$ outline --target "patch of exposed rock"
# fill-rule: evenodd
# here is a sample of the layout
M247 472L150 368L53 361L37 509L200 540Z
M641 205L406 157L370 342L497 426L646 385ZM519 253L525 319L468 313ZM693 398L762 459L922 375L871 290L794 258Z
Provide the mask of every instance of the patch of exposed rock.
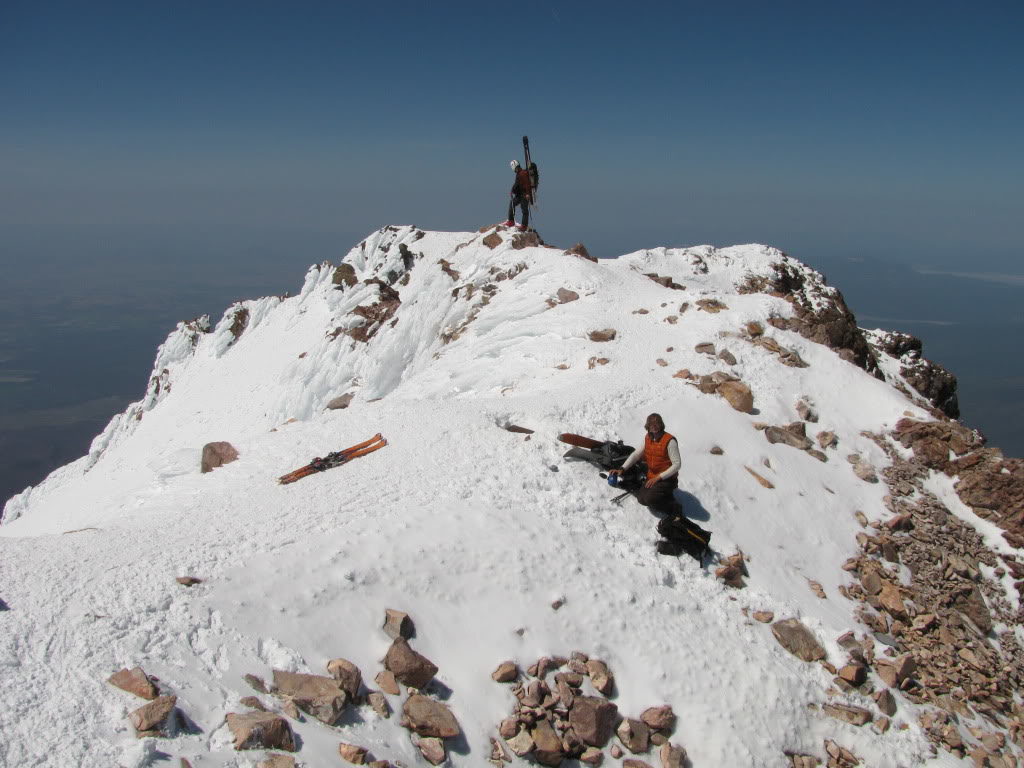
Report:
M900 365L900 374L907 383L932 406L937 408L950 418L958 418L959 412L956 377L942 366L923 357L921 340L909 334L893 331L880 330L864 331L866 338L876 353L883 353L899 361Z
M207 443L202 449L201 462L201 473L207 473L213 471L213 469L226 465L236 460L239 456L238 452L231 443L224 441Z

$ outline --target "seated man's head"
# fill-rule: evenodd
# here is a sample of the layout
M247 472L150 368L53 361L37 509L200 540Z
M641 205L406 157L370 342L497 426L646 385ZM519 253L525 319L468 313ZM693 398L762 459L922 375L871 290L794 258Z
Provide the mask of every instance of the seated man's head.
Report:
M659 413L652 413L647 418L645 422L645 428L647 432L656 435L657 435L665 431L665 425L663 420Z

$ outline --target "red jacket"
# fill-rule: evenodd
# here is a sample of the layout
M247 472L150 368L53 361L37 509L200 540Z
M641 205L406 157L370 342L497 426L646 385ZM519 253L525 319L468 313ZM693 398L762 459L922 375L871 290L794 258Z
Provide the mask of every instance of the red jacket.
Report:
M668 443L675 438L665 431L659 441L653 441L649 433L645 438L644 459L648 467L648 477L656 477L669 468L673 464L668 454Z

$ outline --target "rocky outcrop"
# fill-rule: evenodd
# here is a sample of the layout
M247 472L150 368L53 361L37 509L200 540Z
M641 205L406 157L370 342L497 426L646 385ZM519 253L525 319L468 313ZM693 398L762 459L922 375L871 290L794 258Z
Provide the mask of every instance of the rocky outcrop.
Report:
M206 473L210 472L214 469L230 463L238 459L239 453L230 442L223 441L207 443L202 449L201 464L201 473Z
M566 254L576 256L596 263L597 259L589 254L588 250L583 243L577 243L565 251Z
M909 334L893 331L874 330L865 332L865 336L876 353L883 353L899 361L900 365L900 374L906 382L932 406L937 408L950 418L959 418L959 412L956 377L944 367L922 357L922 344L921 340Z
M881 378L877 360L853 314L848 308L842 295L837 289L827 286L820 275L786 258L775 264L773 276L749 276L744 284L739 287L740 293L767 293L786 300L793 308L792 318L772 317L770 323L776 328L793 331L812 341L822 344L836 351L840 357Z
M362 281L368 285L377 285L379 296L377 301L371 304L361 305L352 310L351 314L357 317L363 318L364 322L343 332L357 342L367 343L378 332L383 325L392 319L401 304L399 293L380 279L372 278Z

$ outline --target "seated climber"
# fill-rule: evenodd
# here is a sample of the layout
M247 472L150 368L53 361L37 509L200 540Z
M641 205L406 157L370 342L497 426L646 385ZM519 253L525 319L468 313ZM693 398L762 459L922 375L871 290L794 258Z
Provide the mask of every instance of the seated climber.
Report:
M624 462L621 469L608 471L610 475L615 474L620 475L643 459L647 467L646 480L634 495L642 505L666 515L681 514L681 508L674 499L673 492L678 486L678 474L681 463L677 439L665 431L665 425L661 415L652 412L647 418L645 424L646 435L642 447L636 449Z
M662 555L679 556L685 552L702 564L710 551L710 533L686 518L682 513L682 506L674 499L674 492L678 486L678 474L681 464L678 443L674 436L666 432L664 421L658 413L651 413L645 421L646 434L643 446L635 450L624 462L621 469L610 470L608 474L621 476L642 459L646 467L646 478L634 494L641 504L665 516L657 525L657 531L664 539L657 544L657 551Z

